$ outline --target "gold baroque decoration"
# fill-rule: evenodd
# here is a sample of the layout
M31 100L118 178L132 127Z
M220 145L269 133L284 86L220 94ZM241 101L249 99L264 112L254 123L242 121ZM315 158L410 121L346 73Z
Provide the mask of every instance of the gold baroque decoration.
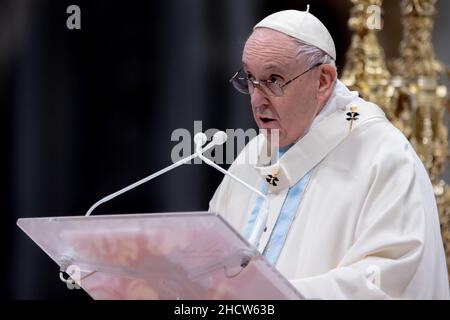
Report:
M439 211L442 237L444 242L448 268L450 272L450 187L440 178L448 157L447 129L443 123L445 109L450 110L450 103L445 86L439 84L439 77L444 71L443 65L435 59L431 37L436 0L401 0L401 8L403 32L399 50L400 56L389 63L390 71L387 67L383 48L379 44L376 33L382 29L381 11L383 0L350 0L353 4L348 24L353 33L351 44L346 54L346 64L343 70L341 81L354 90L359 91L362 97L379 105L393 124L401 130L410 141L417 152L429 174L433 185ZM368 22L373 16L374 12L370 8L379 8L379 28L372 28ZM450 68L447 72L450 78Z

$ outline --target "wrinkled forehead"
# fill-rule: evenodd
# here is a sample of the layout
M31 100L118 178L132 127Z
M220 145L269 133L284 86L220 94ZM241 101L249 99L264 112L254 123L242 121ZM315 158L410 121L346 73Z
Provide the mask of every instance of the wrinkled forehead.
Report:
M271 65L278 65L281 67L287 67L298 62L297 55L297 51L298 47L292 38L280 32L266 28L257 28L249 37L244 47L242 58L244 66L257 66L270 64Z

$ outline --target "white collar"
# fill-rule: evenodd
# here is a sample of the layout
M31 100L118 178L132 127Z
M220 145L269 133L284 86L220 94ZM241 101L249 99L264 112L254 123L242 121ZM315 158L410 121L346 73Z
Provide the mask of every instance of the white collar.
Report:
M357 91L350 91L340 80L336 79L333 91L330 97L325 105L319 113L314 119L310 126L306 130L304 136L312 129L317 126L320 122L339 109L343 110L350 102L356 99L359 95Z

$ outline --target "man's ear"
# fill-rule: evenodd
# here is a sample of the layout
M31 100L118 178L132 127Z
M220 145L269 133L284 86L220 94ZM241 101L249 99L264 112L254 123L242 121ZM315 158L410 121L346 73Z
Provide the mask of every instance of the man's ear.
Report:
M333 88L334 81L335 81L337 77L337 73L335 68L330 64L323 64L318 67L319 69L319 74L318 85L319 83L318 91L317 93L319 97L323 97L327 99L328 99L329 94L330 95Z

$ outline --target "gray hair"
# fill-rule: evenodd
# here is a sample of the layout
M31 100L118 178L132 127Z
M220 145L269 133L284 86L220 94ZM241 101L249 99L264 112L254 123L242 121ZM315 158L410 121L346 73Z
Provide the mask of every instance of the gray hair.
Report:
M297 59L306 59L307 68L310 68L319 63L326 64L330 64L336 69L335 61L332 57L322 50L316 47L302 41L298 39L291 37L297 47L296 52Z

